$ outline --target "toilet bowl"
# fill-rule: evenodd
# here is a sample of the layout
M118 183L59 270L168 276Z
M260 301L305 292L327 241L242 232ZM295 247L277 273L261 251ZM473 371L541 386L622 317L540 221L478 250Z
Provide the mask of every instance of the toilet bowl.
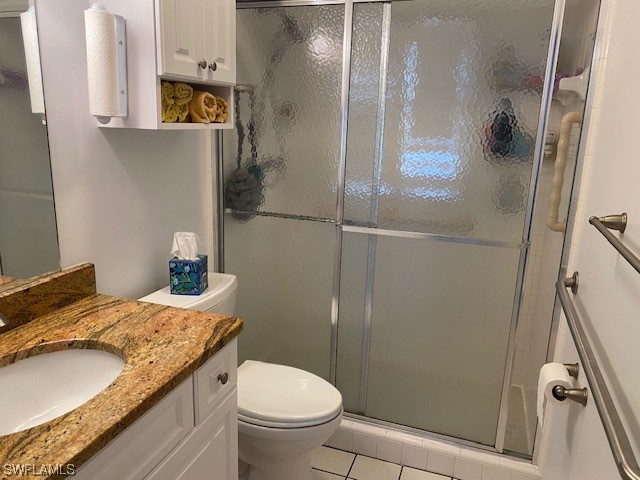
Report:
M250 465L249 480L311 480L310 452L319 447L331 436L339 425L342 417L342 398L337 389L321 378L303 370L286 366L248 360L238 368L238 414L239 458Z
M310 452L319 447L331 436L340 424L342 417L342 396L334 386L314 374L292 367L257 361L248 360L238 367L238 416L239 456L244 468L240 468L242 480L311 480ZM233 315L235 307L237 281L234 275L215 273L209 273L209 288L200 296L171 295L168 286L140 299L148 302L208 312Z

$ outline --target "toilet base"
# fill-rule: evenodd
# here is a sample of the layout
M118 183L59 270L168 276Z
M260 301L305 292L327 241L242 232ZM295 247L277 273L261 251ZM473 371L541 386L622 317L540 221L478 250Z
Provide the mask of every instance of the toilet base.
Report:
M342 416L342 411L335 418L323 424L307 427L285 429L267 427L255 425L239 420L238 425L239 443L239 458L241 462L249 465L249 474L246 480L311 480L312 476L310 455L313 450L321 446L333 434L340 424Z
M310 455L306 455L293 461L269 465L251 466L248 480L312 480L312 475L311 470Z
M238 459L238 464L239 480L247 480L249 479L250 467L248 464L240 459Z

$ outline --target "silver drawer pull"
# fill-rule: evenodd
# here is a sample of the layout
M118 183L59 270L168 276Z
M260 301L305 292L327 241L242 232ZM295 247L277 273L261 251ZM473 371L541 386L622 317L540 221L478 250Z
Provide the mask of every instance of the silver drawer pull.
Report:
M228 382L229 376L229 375L226 371L225 373L219 374L217 378L219 382L223 385L224 385Z
M202 69L206 69L207 67L207 61L205 59L201 59L197 64Z

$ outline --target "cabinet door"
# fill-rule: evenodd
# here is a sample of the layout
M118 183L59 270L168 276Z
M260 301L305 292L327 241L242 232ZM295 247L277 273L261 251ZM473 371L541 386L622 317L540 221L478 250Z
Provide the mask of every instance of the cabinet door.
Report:
M238 480L237 392L235 388L224 401L204 421L200 426L195 428L190 435L147 476L145 480Z
M209 65L215 63L216 69L208 68L204 77L209 80L222 83L235 84L236 80L236 5L235 0L203 0L204 22L203 34L204 38L204 55Z
M141 480L163 458L185 439L194 427L193 386L192 376L189 378L118 436L87 463L81 467L74 478L76 480Z
M203 80L206 69L202 69L197 63L204 58L204 44L202 27L203 23L203 0L156 0L156 15L157 23L156 28L158 59L158 75L173 74Z

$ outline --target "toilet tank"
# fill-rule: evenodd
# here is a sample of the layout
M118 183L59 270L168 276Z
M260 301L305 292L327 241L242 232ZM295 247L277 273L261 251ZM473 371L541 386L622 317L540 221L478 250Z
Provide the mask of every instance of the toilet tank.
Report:
M235 306L237 286L237 280L235 275L219 273L208 273L208 279L209 287L202 294L197 296L185 295L171 295L169 286L148 295L139 299L140 301L213 313L230 315L234 315L235 311Z

